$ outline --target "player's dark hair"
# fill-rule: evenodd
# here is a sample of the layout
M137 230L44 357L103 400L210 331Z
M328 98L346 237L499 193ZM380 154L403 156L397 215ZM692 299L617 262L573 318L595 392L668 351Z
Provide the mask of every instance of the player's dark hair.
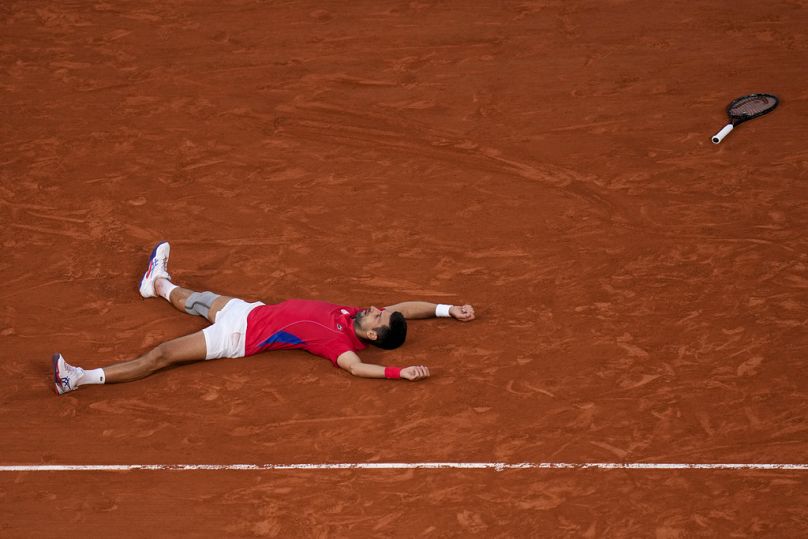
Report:
M377 335L377 339L369 342L381 348L389 350L397 348L405 342L407 331L407 322L401 312L393 312L390 318L389 326L383 326L375 330Z

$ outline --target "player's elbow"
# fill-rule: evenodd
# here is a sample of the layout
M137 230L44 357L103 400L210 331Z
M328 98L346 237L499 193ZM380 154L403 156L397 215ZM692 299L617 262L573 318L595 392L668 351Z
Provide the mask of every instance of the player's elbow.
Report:
M365 378L369 377L373 377L373 366L360 362L355 362L348 366L347 370L351 375Z
M349 366L348 370L352 376L362 376L363 370L362 368L363 364L361 363L354 363Z

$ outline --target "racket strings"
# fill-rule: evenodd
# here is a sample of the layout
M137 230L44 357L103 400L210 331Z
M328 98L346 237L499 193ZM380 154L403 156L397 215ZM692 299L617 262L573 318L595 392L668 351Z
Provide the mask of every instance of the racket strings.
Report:
M776 101L763 97L755 97L739 102L733 105L729 113L733 116L752 116L760 114L772 108L776 105Z

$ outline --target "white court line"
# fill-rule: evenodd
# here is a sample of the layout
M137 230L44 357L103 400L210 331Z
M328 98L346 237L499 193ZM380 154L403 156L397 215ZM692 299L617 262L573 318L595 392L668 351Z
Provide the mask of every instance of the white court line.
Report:
M570 469L677 470L683 469L708 470L787 470L808 471L808 464L724 463L596 463L567 463L559 462L537 463L471 462L417 462L409 463L380 462L374 463L267 464L128 464L106 465L61 465L57 464L39 465L0 465L0 472L43 472L88 471L161 471L208 471L251 470L351 470L355 469L372 470L427 469L492 469L498 471L518 469Z

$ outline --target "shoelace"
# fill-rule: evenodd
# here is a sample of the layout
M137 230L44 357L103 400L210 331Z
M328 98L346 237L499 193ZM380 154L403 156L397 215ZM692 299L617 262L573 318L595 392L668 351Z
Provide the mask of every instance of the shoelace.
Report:
M163 273L168 274L167 266L168 260L167 256L164 258L155 259L155 261L159 266L159 268Z
M83 369L65 363L65 367L63 373L65 376L61 378L62 383L69 385L68 383L71 378L76 378L80 377L83 373Z
M163 273L168 274L167 267L168 258L161 258L155 257L151 262L148 270L145 277L149 277L156 271L154 270L159 270Z

